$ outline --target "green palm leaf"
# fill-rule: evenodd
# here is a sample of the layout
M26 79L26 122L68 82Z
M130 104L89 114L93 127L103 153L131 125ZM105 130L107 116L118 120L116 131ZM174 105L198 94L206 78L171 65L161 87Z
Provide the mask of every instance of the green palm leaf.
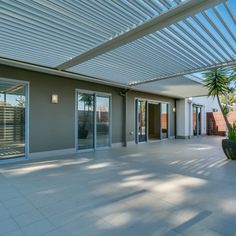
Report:
M227 117L227 112L225 112L224 108L221 103L220 100L219 96L221 96L227 94L230 90L230 84L232 81L232 75L229 74L229 71L233 71L231 70L233 69L229 70L229 68L216 68L203 73L204 78L205 78L204 82L204 86L208 88L208 96L218 97L217 98L218 102L225 121L227 126L228 130L230 129L230 124Z

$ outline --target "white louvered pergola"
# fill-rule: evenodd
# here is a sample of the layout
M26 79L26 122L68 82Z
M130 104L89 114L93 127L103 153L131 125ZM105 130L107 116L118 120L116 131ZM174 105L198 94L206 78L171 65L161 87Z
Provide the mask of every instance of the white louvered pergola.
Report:
M236 64L236 0L76 0L0 0L0 64L12 65L33 70L112 85L176 97L182 97L206 95L206 89L202 85L201 79L196 73L212 68Z

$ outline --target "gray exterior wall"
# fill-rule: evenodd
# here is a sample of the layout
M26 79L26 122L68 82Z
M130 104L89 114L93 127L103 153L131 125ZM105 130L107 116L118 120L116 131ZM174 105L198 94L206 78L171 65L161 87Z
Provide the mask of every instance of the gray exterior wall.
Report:
M82 89L100 92L111 93L112 95L112 143L121 143L123 140L122 126L123 128L123 98L119 93L124 89L103 85L61 77L12 67L0 65L0 78L28 81L30 82L30 94L29 99L30 103L29 108L29 141L30 153L64 149L71 148L75 148L75 89ZM170 130L171 136L174 136L174 113L172 112L174 105L174 99L141 92L129 91L127 101L127 141L134 141L135 137L129 133L135 131L135 98L144 98L154 100L166 101L170 103ZM59 94L59 104L51 104L51 94Z

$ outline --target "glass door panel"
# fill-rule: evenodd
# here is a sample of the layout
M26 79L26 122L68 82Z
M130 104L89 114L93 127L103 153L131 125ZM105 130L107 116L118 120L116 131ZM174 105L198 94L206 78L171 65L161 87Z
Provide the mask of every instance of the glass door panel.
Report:
M193 135L196 136L197 134L197 107L193 106Z
M193 134L194 136L201 135L201 107L195 106L193 106Z
M162 139L168 138L168 104L162 103L161 106L161 127Z
M78 115L77 113L78 118L77 123L78 121L78 150L84 150L95 149L101 147L105 147L110 146L110 95L98 95L92 92L79 92L79 90L77 94L78 96L78 104L77 109Z
M198 135L201 135L201 107L198 107L197 111L197 115L198 117L197 116L198 120Z
M147 141L146 123L146 107L146 103L147 102L138 100L137 103L137 128L138 138L138 142L142 142Z
M160 138L160 113L161 105L159 104L152 103L148 103L148 120L147 118L148 126L148 140L159 140Z
M7 159L19 157L24 157L26 154L25 129L26 121L25 117L26 103L26 92L27 86L17 83L10 82L0 81L0 159Z
M78 93L78 149L81 150L86 149L90 149L94 148L94 94Z
M109 113L110 107L110 97L106 96L96 96L96 147L102 147L109 146L110 144L110 134L109 136L110 130L110 117Z

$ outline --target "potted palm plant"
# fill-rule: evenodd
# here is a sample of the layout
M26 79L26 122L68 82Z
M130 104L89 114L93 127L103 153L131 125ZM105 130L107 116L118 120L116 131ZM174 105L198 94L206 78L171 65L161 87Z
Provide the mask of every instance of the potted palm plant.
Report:
M217 98L221 112L222 112L227 129L227 138L222 140L222 147L224 152L228 159L236 160L236 123L232 124L231 125L228 119L228 114L229 110L227 105L222 104L221 99L220 101L220 96L226 96L235 89L236 73L236 69L228 68L216 68L203 73L203 75L205 78L204 82L206 87L208 88L208 96L212 96Z

